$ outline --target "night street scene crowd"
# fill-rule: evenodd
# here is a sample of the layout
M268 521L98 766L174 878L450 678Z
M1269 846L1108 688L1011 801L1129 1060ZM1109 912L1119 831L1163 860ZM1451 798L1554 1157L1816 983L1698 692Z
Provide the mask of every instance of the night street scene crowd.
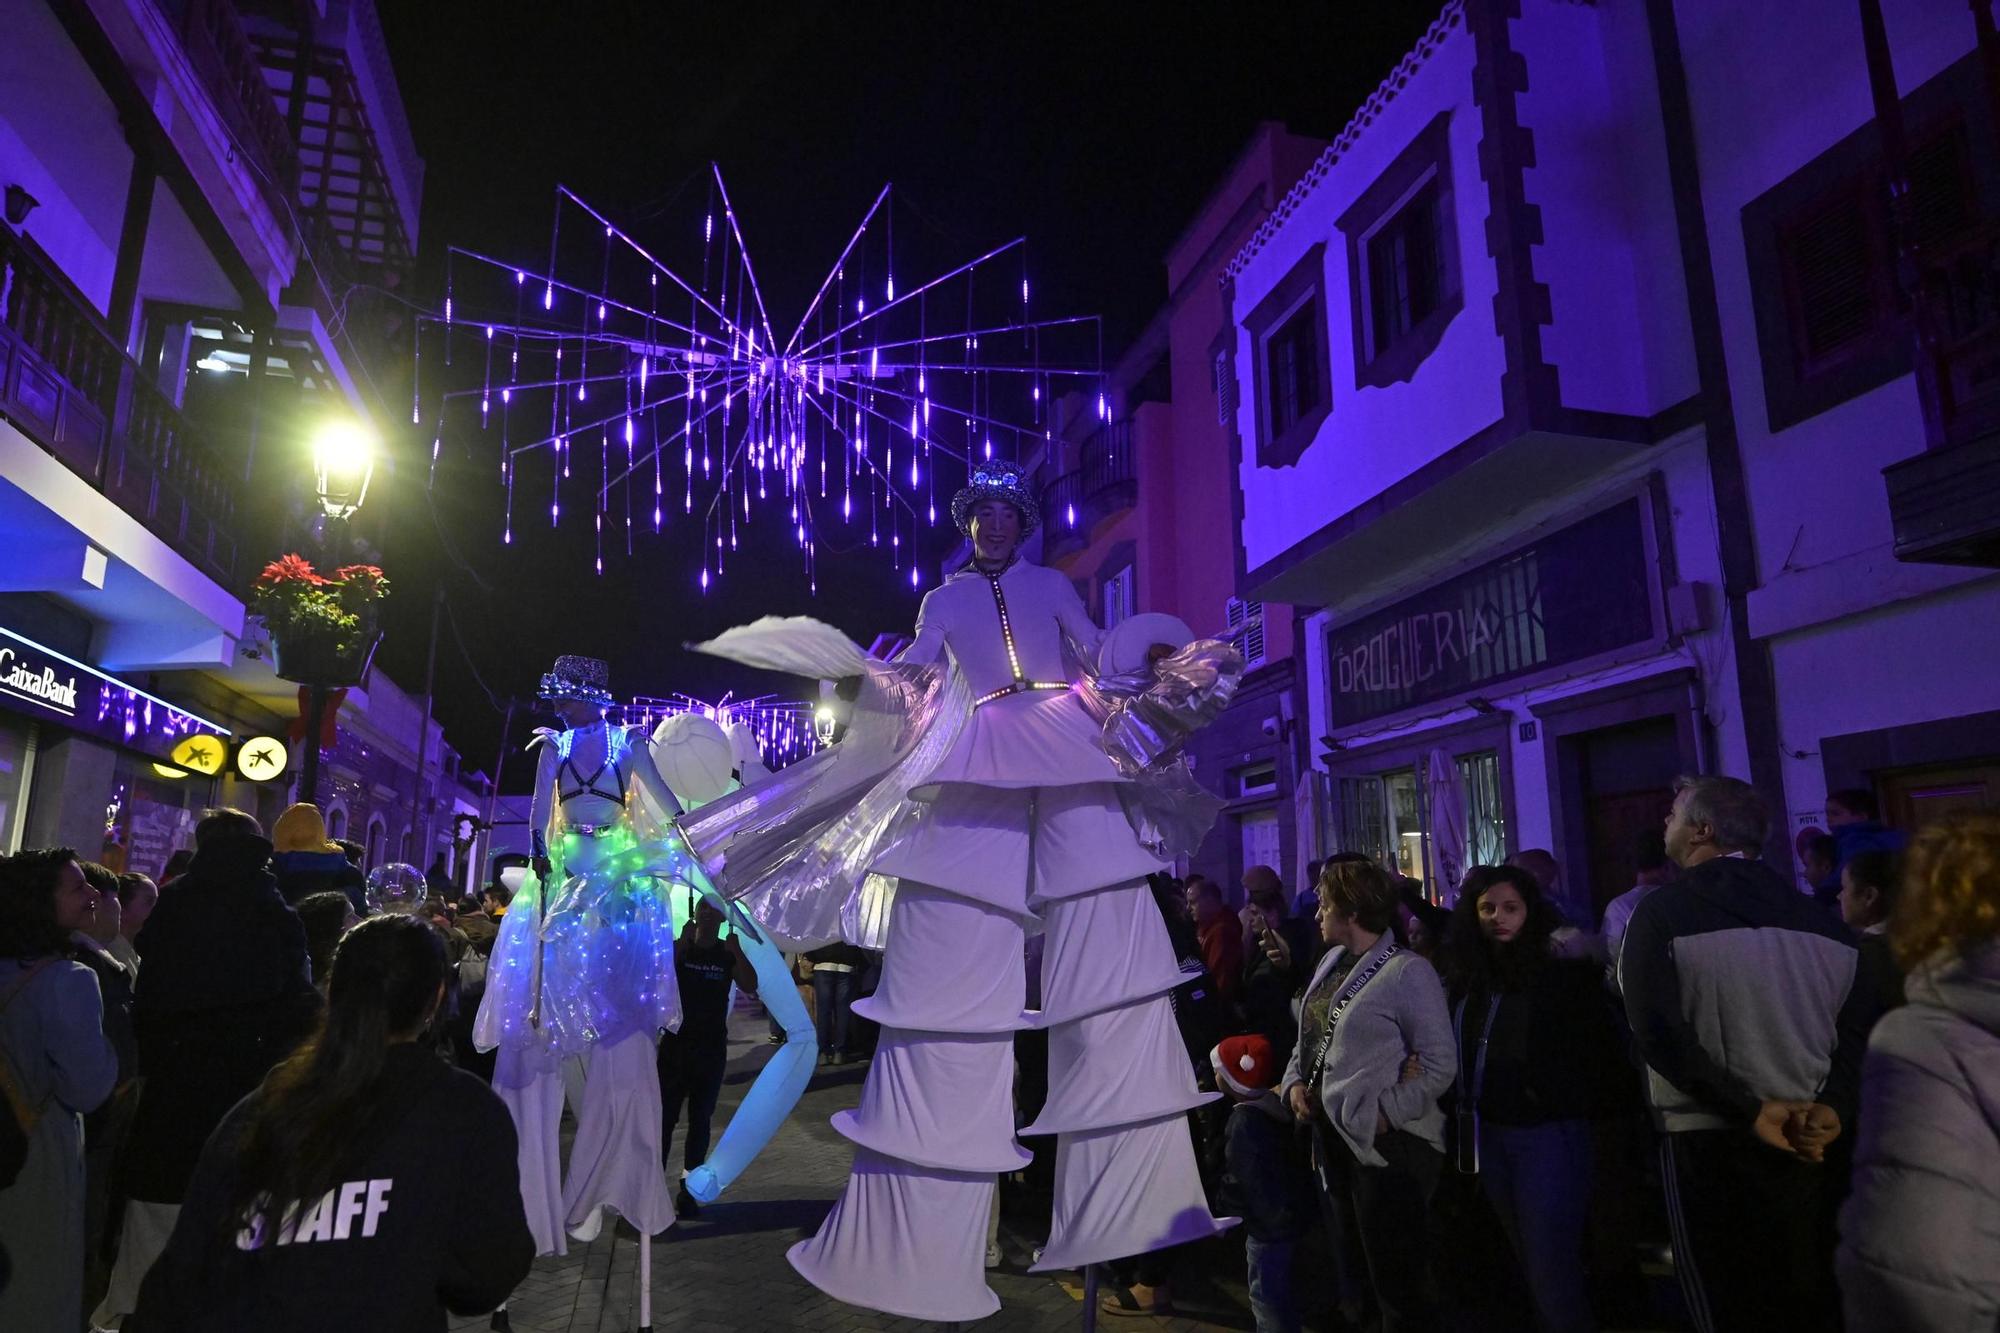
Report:
M1952 815L1908 841L1881 826L1864 791L1828 799L1832 868L1819 895L1801 895L1761 859L1771 816L1752 786L1720 775L1681 782L1665 829L1640 838L1638 882L1596 922L1569 922L1550 897L1561 867L1541 849L1468 870L1449 911L1367 857L1340 852L1309 868L1313 891L1291 898L1276 867L1251 867L1240 912L1214 880L1157 875L1150 889L1185 969L1174 1018L1201 1085L1224 1096L1193 1113L1205 1187L1239 1234L1134 1258L1107 1276L1103 1318L1171 1313L1175 1283L1206 1267L1244 1273L1259 1333L1311 1328L1980 1328L2000 1309L1992 1112L2000 1060L2000 815ZM206 811L185 864L161 885L52 849L22 849L0 862L0 975L11 1120L0 1127L7 1328L78 1328L87 1297L92 1328L426 1327L503 1302L535 1255L520 1206L513 1131L469 1034L508 889L371 909L345 852L328 857L316 810L299 804L280 821L278 846L241 810ZM735 967L707 909L683 929L677 962L688 1018L661 1046L667 1144L685 1108L687 1163L705 1159ZM825 1066L870 1058L870 1026L846 1012L879 973L878 959L838 944L799 956L795 974L813 993ZM1021 1123L1032 1120L1046 1046L1016 1037ZM281 1252L259 1263L247 1237L275 1226L271 1199L298 1199ZM1020 1191L1051 1168L1049 1146L1032 1141ZM392 1242L366 1251L302 1247L377 1233ZM1669 1253L1683 1304L1647 1280Z
M652 1333L657 1330L1158 1329L1171 1333L2000 1333L2000 27L1992 0L1448 0L1250 6L529 4L479 0L0 0L0 1333Z

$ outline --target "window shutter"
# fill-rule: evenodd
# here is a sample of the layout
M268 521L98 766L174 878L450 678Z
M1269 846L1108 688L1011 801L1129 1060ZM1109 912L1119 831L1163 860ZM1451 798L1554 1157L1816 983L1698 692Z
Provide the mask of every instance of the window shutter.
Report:
M1949 243L1964 229L1970 217L1970 186L1965 159L1965 134L1963 126L1957 126L1911 151L1905 163L1910 186L1911 242L1920 249Z
M1875 266L1863 197L1849 192L1798 223L1787 238L1803 359L1809 363L1821 362L1870 335L1878 319L1874 284L1868 279Z
M1219 425L1229 425L1233 420L1236 409L1236 386L1230 354L1226 351L1219 351L1214 355L1213 366L1214 388L1217 406L1217 420Z
M1264 664L1266 657L1263 604L1232 597L1226 602L1227 641L1241 653L1247 670Z

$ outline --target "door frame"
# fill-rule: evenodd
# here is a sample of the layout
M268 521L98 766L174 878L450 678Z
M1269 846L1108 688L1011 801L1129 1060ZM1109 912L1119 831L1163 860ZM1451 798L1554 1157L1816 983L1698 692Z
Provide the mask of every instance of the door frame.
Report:
M1592 907L1586 875L1589 859L1588 820L1572 770L1574 748L1563 743L1586 733L1666 717L1673 720L1680 752L1693 757L1690 768L1705 773L1709 755L1699 675L1693 667L1683 667L1532 705L1528 709L1540 723L1550 811L1552 851L1558 856L1565 872L1565 908ZM1782 838L1786 830L1774 823L1777 834Z

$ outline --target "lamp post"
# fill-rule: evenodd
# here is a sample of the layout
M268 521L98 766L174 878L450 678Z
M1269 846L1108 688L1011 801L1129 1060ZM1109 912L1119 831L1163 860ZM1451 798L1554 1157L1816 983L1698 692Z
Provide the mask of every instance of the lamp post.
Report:
M374 468L375 440L371 431L357 418L334 417L321 424L313 435L311 447L315 490L323 515L323 537L330 563L338 567L344 554L349 520L363 503ZM302 682L308 689L305 747L297 800L316 804L321 738L329 689L338 683L327 679L323 669L316 669Z

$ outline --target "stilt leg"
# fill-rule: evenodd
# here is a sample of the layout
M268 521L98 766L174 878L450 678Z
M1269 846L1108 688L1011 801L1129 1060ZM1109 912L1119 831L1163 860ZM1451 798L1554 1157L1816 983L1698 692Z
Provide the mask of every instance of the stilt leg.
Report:
M1082 1307L1082 1333L1095 1333L1097 1322L1099 1295L1099 1274L1098 1265L1090 1264L1085 1267Z
M652 1259L652 1235L648 1233L640 1235L638 1265L639 1301L638 1333L652 1333L652 1302L651 1281Z

